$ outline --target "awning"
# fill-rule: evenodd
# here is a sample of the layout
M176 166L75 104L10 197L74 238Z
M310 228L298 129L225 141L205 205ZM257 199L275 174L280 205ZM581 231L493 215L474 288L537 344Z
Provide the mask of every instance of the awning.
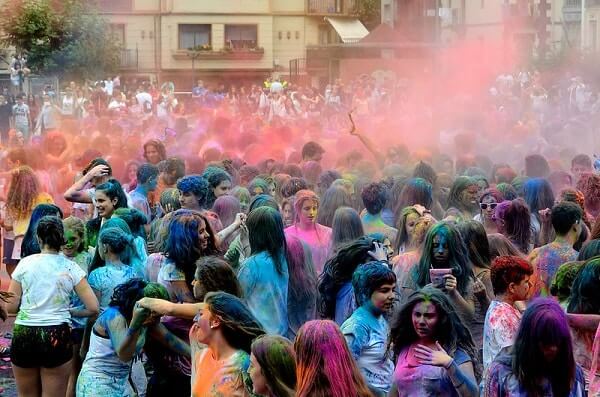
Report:
M366 28L358 19L354 18L350 18L327 17L325 18L339 35L343 43L356 43L369 34L368 30Z

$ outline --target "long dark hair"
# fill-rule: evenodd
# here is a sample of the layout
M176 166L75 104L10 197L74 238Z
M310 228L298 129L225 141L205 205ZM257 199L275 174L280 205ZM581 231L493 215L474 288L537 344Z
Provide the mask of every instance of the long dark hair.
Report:
M543 210L547 208L551 209L554 205L555 200L551 185L545 178L533 178L526 181L523 187L524 199L529 208L531 213L535 216L538 221L540 221L540 216L538 212L539 210Z
M108 181L97 186L95 190L98 191L102 191L110 200L117 199L117 203L114 205L115 209L128 207L127 202L127 197L119 181L115 179L109 179Z
M317 276L315 272L310 249L299 239L293 236L286 236L287 253L286 253L289 276L288 301L288 307L296 311L298 307L307 307L307 306L316 304L317 294Z
M63 213L60 208L52 204L38 204L33 210L27 230L22 241L21 258L24 258L31 255L36 254L41 252L36 235L36 229L41 218L45 216L58 216L61 220L63 217Z
M350 207L340 207L335 212L332 225L332 248L335 252L336 249L344 244L351 242L365 235L364 229L361 221L360 216L356 210Z
M55 216L48 215L41 218L38 223L36 230L36 234L43 245L47 245L58 252L64 243L64 228L61 219Z
M445 234L447 239L449 252L448 259L448 267L452 269L452 273L457 280L457 288L461 295L465 296L469 284L474 276L468 260L468 254L461 235L453 224L448 222L439 222L430 228L426 236L420 261L413 271L413 279L419 287L423 287L431 282L429 269L433 266L435 266L432 253L433 249L433 241L436 236L440 234Z
M250 212L246 221L246 225L249 233L249 240L252 256L262 252L268 252L274 262L278 274L283 274L285 264L284 257L287 250L286 245L283 223L280 213L270 207L265 206L254 209Z
M109 307L115 307L126 319L128 323L131 321L134 307L137 301L145 297L154 298L165 300L169 300L169 296L165 287L156 283L148 283L141 279L134 278L129 280L126 282L117 286L114 291L109 304Z
M228 263L222 259L214 256L202 257L196 261L195 279L200 281L206 292L210 292L221 291L226 292L238 297L242 297L242 291L234 271ZM204 300L204 296L194 297L199 300Z
M422 302L430 302L434 304L437 310L438 320L435 329L435 337L440 343L450 356L454 356L457 349L461 349L470 357L473 364L476 380L481 378L481 369L479 365L478 353L469 330L462 321L455 308L445 293L437 288L427 286L410 295L405 304L401 307L397 317L391 326L389 342L389 348L393 347L394 355L398 356L401 351L419 339L415 331L412 319L412 313L415 306Z
M432 209L433 199L433 189L431 184L426 180L422 178L411 178L406 183L402 189L394 212L396 223L400 217L401 213L404 208L418 204L428 209Z
M127 197L120 183L115 179L111 179L106 182L101 184L96 187L95 191L102 191L110 200L117 199L117 203L114 205L114 209L127 208ZM98 234L102 225L102 218L99 216L88 221L86 225L88 244L90 246L96 246Z
M474 220L468 220L457 225L459 231L465 243L471 263L475 266L482 268L489 269L491 265L490 253L490 249L487 235L482 223Z
M355 270L359 265L370 261L370 256L368 252L373 249L374 243L374 239L367 237L362 237L354 241L349 243L341 247L334 256L325 263L323 272L319 278L318 287L319 294L318 299L318 307L319 315L323 318L333 319L335 317L336 299L337 294L341 287L352 280L352 276Z
M526 255L529 251L529 246L531 242L532 234L530 212L525 202L521 199L512 200L505 213L503 218L507 237Z
M522 388L531 396L541 396L545 395L539 383L540 379L546 379L551 383L553 396L568 396L575 382L576 366L573 354L572 341L566 315L561 307L552 299L535 299L528 307L522 317L513 348L512 359L512 371L518 380ZM558 346L558 354L552 363L547 363L540 346Z
M345 189L339 186L330 186L325 192L321 200L317 217L317 222L322 225L329 227L332 227L335 213L340 207L350 207L352 203L351 199Z
M263 335L254 340L251 346L251 351L258 363L266 380L267 385L270 395L280 397L294 397L296 385L296 373L295 354L292 341L277 335Z
M174 212L170 222L168 236L164 246L164 252L165 256L174 262L175 266L185 274L186 281L190 287L196 270L195 262L202 256L207 255L213 255L218 252L213 231L207 218L199 212L191 210L181 209ZM209 236L207 249L203 251L200 245L200 237L198 230L202 221L203 221Z
M598 289L600 277L600 258L595 258L588 261L579 272L572 285L567 311L570 313L583 314L600 314L600 287Z
M252 314L245 304L237 297L228 293L222 292L209 292L204 299L209 311L220 319L220 329L227 343L235 349L251 353L251 347L252 341L261 335L266 334L259 322Z

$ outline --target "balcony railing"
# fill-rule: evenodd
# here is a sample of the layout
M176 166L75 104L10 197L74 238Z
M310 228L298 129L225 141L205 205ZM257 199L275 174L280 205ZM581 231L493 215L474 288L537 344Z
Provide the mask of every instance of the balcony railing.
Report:
M562 10L564 22L569 23L578 23L581 21L582 1L580 0L565 0Z
M120 53L120 69L125 70L138 69L138 49L122 49Z
M307 14L317 16L332 16L339 15L346 16L355 15L356 11L356 4L358 0L307 0Z

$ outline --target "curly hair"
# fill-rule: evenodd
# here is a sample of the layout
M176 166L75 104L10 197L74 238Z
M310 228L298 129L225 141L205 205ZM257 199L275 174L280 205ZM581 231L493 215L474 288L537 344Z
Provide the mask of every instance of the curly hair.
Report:
M191 210L180 209L174 212L169 224L169 229L167 239L163 247L165 256L174 262L176 267L185 274L187 284L191 287L196 268L195 263L201 256L208 255L213 255L218 253L215 240L215 236L207 218L199 212ZM202 221L209 235L207 249L203 250L200 245L200 240L199 229Z
M586 205L592 204L597 204L598 201L600 201L600 176L592 173L583 173L576 185L577 190L582 191L585 197Z
M129 280L124 283L117 286L114 291L109 304L109 307L114 307L130 322L132 318L135 304L141 299L145 297L165 300L169 300L169 296L165 287L156 283L148 283L141 279L135 278Z
M392 348L396 358L402 350L418 340L417 334L414 328L412 317L413 310L416 305L423 302L430 302L436 307L438 318L437 324L434 330L434 340L438 340L450 356L454 356L457 349L461 349L470 357L473 364L476 380L481 378L481 369L479 364L478 353L469 330L462 321L455 308L445 293L437 288L427 286L410 295L405 303L401 308L395 320L391 325L388 348Z
M297 177L292 177L281 186L281 195L285 198L289 198L295 195L299 191L308 189L308 183L303 178Z
M206 206L208 208L212 207L216 198L213 189L217 188L222 182L227 181L232 182L232 176L223 169L219 167L213 166L209 166L203 172L202 176L208 183L209 187Z
M161 141L154 139L152 139L144 143L143 148L144 154L143 154L145 159L148 160L147 155L147 148L148 146L152 146L155 148L159 155L160 159L160 161L164 160L167 158L166 153L166 149L164 145Z
M194 174L188 175L178 180L177 185L177 189L184 193L190 192L196 196L199 204L200 208L206 208L206 203L209 192L209 186L207 181L201 175Z
M379 214L384 208L389 196L389 191L385 184L381 183L376 183L375 182L364 186L361 192L361 197L364 205L366 209L369 214L374 215Z
M385 262L373 261L359 265L353 274L352 279L352 284L355 296L357 306L361 306L370 301L371 297L375 291L383 285L387 284L396 285L396 275Z
M338 292L344 284L351 282L353 273L358 266L371 260L368 252L373 249L374 243L374 239L367 237L362 237L341 247L334 256L326 261L323 272L319 278L318 287L319 294L318 299L318 310L321 318L327 318L332 319L335 317L336 304L336 297Z
M28 166L20 166L11 171L11 180L6 202L7 214L10 218L17 220L26 218L31 214L36 200L40 192L40 185L37 177L32 169Z
M558 269L554 279L550 288L550 292L552 296L556 296L561 303L568 300L572 290L573 283L584 266L585 262L579 261L567 262L561 265Z
M80 238L80 245L77 247L75 247L75 252L79 253L83 251L85 248L86 234L85 225L84 221L79 218L73 216L69 216L63 220L63 225L66 235L66 231L69 230Z
M490 276L494 292L495 295L505 293L510 283L518 284L527 276L531 276L533 273L533 267L528 261L520 257L514 256L499 256L493 260L491 268Z

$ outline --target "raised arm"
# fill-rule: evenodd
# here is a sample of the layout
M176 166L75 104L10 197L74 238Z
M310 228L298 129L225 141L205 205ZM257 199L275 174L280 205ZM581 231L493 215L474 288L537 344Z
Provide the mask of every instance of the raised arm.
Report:
M64 194L64 199L71 202L88 203L92 203L92 198L88 192L84 190L86 185L95 177L108 175L109 171L108 167L104 165L98 165L92 169L70 187L67 190Z
M351 125L350 134L358 137L361 142L365 147L373 156L378 164L380 168L383 168L385 164L384 156L379 152L372 141L367 137L361 134L357 129L352 116L352 112L349 112L348 115Z
M155 313L163 315L167 315L182 318L193 319L205 305L204 303L175 303L161 299L151 298L143 298L137 303L141 306Z

